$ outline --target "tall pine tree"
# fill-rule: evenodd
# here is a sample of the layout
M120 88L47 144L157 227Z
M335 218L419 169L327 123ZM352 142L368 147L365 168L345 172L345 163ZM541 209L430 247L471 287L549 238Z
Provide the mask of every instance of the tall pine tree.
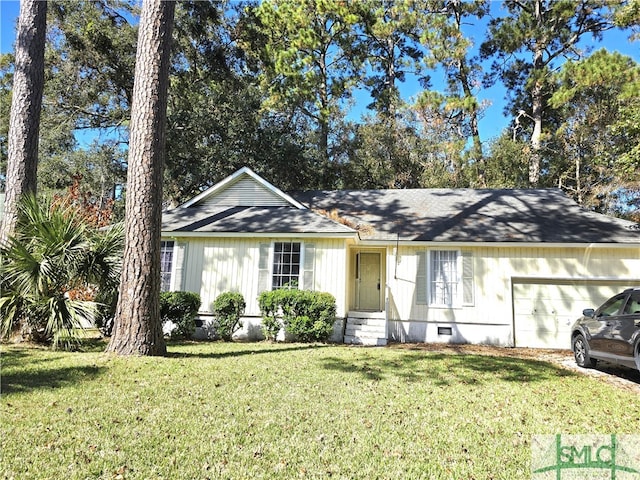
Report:
M125 248L114 329L107 351L125 355L165 355L166 351L160 318L159 299L161 281L160 260L162 200L162 188L170 50L175 2L158 0L144 0L142 8L137 48L131 119L125 223Z
M18 204L22 196L28 193L35 193L36 187L40 117L44 80L44 58L47 2L36 0L21 0L19 19L15 50L15 67L8 139L8 149L5 210L0 231L0 243L14 233L18 215Z

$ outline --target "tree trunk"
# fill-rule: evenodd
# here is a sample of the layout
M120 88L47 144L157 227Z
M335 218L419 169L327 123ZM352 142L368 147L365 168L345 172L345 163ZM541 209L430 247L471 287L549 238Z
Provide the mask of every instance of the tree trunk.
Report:
M472 146L472 158L478 174L478 183L480 187L486 188L486 180L485 175L486 163L484 158L482 144L479 132L478 107L473 94L468 75L468 68L463 58L459 58L458 67L459 77L465 98L474 100L474 106L468 111L469 119L469 124L473 143Z
M44 80L44 59L47 1L22 0L20 6L19 21L15 49L15 65L8 137L8 151L6 181L6 192L4 218L0 230L0 242L5 240L14 233L18 214L18 202L25 193L36 193L39 130Z
M320 99L320 109L318 117L319 148L321 159L321 166L323 173L323 178L322 182L324 186L335 185L336 171L334 170L337 166L332 163L331 158L329 145L330 129L330 94L329 77L327 72L326 51L320 55L318 64L321 74L321 84L319 93Z
M532 117L534 124L533 132L531 136L531 153L529 161L529 183L530 187L537 187L540 176L541 153L542 137L543 111L543 92L541 80L537 80L532 90Z
M478 185L482 188L486 188L486 180L485 176L486 166L479 130L478 107L477 101L473 93L469 72L470 71L465 54L457 54L457 60L456 65L458 73L458 78L464 94L465 99L472 99L474 106L468 111L472 142L472 156L478 177ZM451 7L452 7L457 31L462 37L462 6L461 1L457 0L452 2Z
M160 249L162 202L162 185L166 123L166 112L171 36L175 3L157 0L144 0L141 15L137 48L130 135L125 223L125 247L118 302L113 335L106 351L127 355L166 355L166 347L163 336L159 310L160 278Z
M398 104L395 92L395 86L397 78L397 74L395 64L395 52L397 43L393 37L393 35L389 35L386 41L386 48L388 55L385 76L385 88L386 92L384 92L386 108L382 113L389 118L393 118L394 123L397 115Z
M534 49L533 70L532 74L534 82L531 92L532 110L531 116L534 123L534 127L531 137L531 153L529 161L529 187L538 187L540 175L542 135L544 104L544 82L543 73L545 67L543 57L547 42L539 38L536 41ZM544 26L543 9L542 3L539 0L535 2L535 15L537 27L542 31Z

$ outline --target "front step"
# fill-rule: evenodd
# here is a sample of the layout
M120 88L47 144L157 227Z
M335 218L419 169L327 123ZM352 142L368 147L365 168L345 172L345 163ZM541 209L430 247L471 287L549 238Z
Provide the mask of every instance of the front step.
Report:
M357 312L348 314L345 328L344 343L351 344L373 346L382 346L387 345L387 327L385 319L378 316L381 313L373 314Z
M365 338L358 336L351 336L345 335L344 339L344 343L348 345L376 346L387 346L387 339L377 338Z

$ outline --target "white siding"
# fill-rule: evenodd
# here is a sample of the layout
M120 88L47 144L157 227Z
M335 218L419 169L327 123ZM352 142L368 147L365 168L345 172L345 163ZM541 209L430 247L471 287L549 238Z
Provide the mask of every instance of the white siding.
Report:
M392 254L388 256L388 310L391 338L406 341L448 341L433 334L437 326L454 326L451 341L513 345L514 314L513 309L512 284L526 278L574 280L578 285L586 280L600 280L605 284L617 279L640 283L640 248L530 248L496 247L485 246L473 248L464 246L463 250L471 252L474 258L474 305L455 308L441 308L417 303L416 283L419 253L426 249L413 247L399 247L397 260ZM578 306L575 313L576 318L580 315L582 306Z
M259 294L259 272L260 244L270 244L281 239L257 239L221 238L219 239L189 239L188 253L186 257L184 290L192 291L200 293L202 302L201 312L206 313L211 312L213 302L218 295L226 291L237 291L242 293L247 304L245 315L250 316L260 316L257 298ZM315 250L314 280L315 290L329 292L336 297L339 318L345 315L345 280L346 254L345 241L341 239L330 239L296 240L305 243L313 243Z
M243 177L215 195L203 200L202 204L207 205L242 206L291 206L285 199L271 191L251 178Z
M389 335L392 340L409 341L486 343L501 345L513 345L518 337L522 340L523 331L516 332L516 314L520 315L519 319L526 322L527 309L535 310L534 302L547 304L545 295L534 293L541 290L525 288L521 285L566 285L558 299L564 299L562 318L566 325L570 316L578 317L583 308L597 305L602 299L595 294L581 295L580 302L568 303L565 298L574 296L571 291L604 292L602 285L623 286L622 280L640 285L640 248L525 248L483 245L478 247L466 246L460 250L473 256L473 304L450 308L418 303L416 286L419 253L429 249L406 246L395 248L389 247L386 251L378 249L386 260L382 274L386 281L386 309L389 321ZM176 243L184 249L183 262L182 289L200 293L202 300L201 313L209 313L216 296L225 291L240 291L247 302L246 316L260 317L258 305L260 247L266 245L272 250L274 241L283 241L277 238L226 238L216 239L182 238ZM344 317L349 307L354 307L354 253L361 250L342 239L286 239L314 245L313 277L315 290L331 292L336 298L339 317ZM530 328L519 322L517 330ZM557 339L565 334L557 329ZM176 264L176 273L182 268ZM581 285L590 285L585 291ZM556 307L548 311L559 312Z

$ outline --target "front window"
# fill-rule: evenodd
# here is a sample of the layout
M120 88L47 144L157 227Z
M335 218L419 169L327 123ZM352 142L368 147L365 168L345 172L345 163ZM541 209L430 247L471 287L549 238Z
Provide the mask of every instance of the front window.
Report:
M450 306L459 303L460 275L460 271L457 251L450 251L446 250L440 251L430 251L430 303L433 305L445 305Z
M161 291L169 291L171 287L171 275L172 273L173 259L174 241L161 241L161 263L160 261L161 269Z
M300 263L301 255L301 244L296 242L276 242L274 245L273 264L272 285L272 289L277 289L287 286L297 288L299 284Z

